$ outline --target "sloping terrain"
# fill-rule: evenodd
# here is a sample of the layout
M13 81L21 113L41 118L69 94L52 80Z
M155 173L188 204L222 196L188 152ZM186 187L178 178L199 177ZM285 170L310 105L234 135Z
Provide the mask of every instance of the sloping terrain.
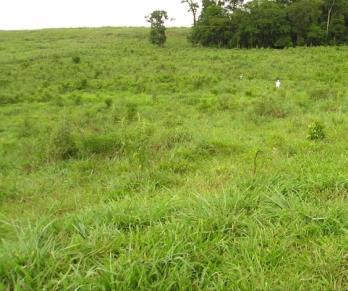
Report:
M240 50L210 49L190 46L187 41L188 29L172 29L168 31L168 43L163 49L149 45L147 29L99 29L48 30L28 32L0 32L0 289L9 290L149 290L215 289L224 290L343 290L348 288L348 82L348 47ZM276 78L281 80L281 89L275 90Z

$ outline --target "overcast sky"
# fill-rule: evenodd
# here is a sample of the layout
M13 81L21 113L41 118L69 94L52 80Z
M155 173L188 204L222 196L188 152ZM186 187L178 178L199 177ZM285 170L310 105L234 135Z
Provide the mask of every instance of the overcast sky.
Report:
M187 11L187 7L181 4L181 0L0 0L0 30L19 29L54 28L61 27L88 27L111 26L143 26L147 25L144 16L156 9L166 10L171 18L175 19L167 23L168 26L190 26L192 23L192 17Z

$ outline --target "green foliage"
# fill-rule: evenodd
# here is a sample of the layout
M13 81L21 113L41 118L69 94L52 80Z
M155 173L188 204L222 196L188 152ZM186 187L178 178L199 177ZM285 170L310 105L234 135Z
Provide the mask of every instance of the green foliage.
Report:
M336 99L337 97L337 92L333 89L322 87L324 88L319 88L315 89L310 92L310 97L311 99L316 101L323 100L332 99Z
M81 62L81 58L79 56L76 56L72 57L72 62L75 64L79 64Z
M132 121L135 120L135 119L137 115L137 113L138 107L136 103L133 103L131 102L126 104L126 117L128 121Z
M151 43L155 44L161 47L163 47L166 41L166 28L164 24L166 19L168 19L168 15L166 11L160 10L154 10L147 18L148 21L151 25L150 39Z
M230 28L229 18L226 11L219 5L214 3L212 3L203 9L202 13L196 25L193 29L192 33L191 38L194 43L199 43L205 46L212 45L223 46L227 46L231 37Z
M114 157L122 154L123 150L125 146L124 142L120 136L116 135L91 135L93 136L84 137L80 139L79 144L79 152L81 156L85 157L89 157L93 155L98 155L98 154L111 157Z
M325 139L325 135L326 136L324 131L324 127L321 123L317 122L312 122L308 127L308 134L307 138L310 140L321 140Z
M348 42L348 31L347 27L348 19L348 2L344 0L331 0L321 1L317 0L275 1L267 0L261 1L257 0L247 1L243 6L243 1L233 0L231 1L204 1L202 12L196 24L193 28L191 39L193 43L197 43L206 46L216 46L244 48L261 47L281 48L306 45L313 46L327 44L341 44Z
M111 108L113 103L113 102L112 98L106 98L104 101L105 104L107 108Z
M48 146L48 159L53 161L63 159L61 160L66 160L76 156L77 150L76 143L72 134L72 130L71 126L68 122L64 122L64 123L52 132Z
M273 98L265 98L262 100L260 100L255 103L252 112L252 114L260 117L269 118L282 118L286 117L288 113L287 110L280 100L276 100Z

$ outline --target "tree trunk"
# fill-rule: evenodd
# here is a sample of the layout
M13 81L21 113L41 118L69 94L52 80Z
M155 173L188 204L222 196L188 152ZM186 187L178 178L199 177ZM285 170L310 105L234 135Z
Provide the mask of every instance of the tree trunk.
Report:
M328 11L327 24L326 31L327 39L329 36L329 28L331 20L331 16L333 8L335 4L336 0L333 0L333 1Z

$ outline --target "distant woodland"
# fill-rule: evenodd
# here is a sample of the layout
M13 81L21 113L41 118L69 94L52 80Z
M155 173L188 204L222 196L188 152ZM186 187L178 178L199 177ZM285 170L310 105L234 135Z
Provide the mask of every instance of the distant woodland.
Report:
M299 46L336 45L347 43L348 39L348 0L254 0L250 1L236 0L215 1L211 0L203 0L201 13L195 21L191 36L191 42L205 46L214 46L236 48L254 48L258 47L271 48L281 48ZM189 1L192 5L195 1Z

